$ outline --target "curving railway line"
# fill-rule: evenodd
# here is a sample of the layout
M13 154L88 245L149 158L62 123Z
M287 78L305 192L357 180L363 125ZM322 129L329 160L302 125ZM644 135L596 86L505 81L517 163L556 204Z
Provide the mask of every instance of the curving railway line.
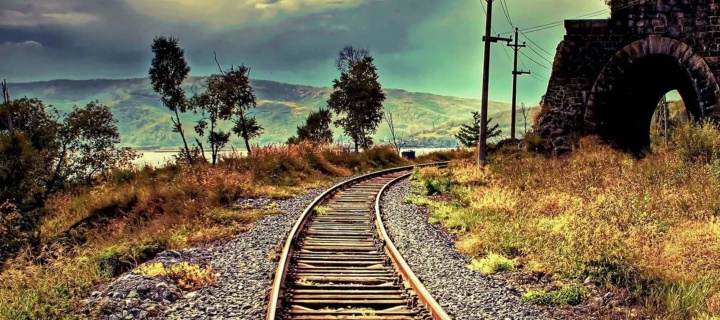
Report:
M306 209L293 227L283 249L273 283L266 320L288 319L309 320L340 319L374 319L407 320L411 319L436 320L450 318L430 295L406 263L388 236L382 222L379 205L382 192L394 182L408 176L414 167L404 167L380 171L355 178L332 187L315 199ZM443 166L447 163L435 163L422 166Z

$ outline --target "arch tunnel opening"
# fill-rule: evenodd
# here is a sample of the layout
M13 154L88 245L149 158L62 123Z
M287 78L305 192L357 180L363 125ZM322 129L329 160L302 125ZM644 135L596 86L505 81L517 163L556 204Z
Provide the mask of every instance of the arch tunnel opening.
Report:
M605 139L618 147L639 155L646 151L650 147L651 139L651 127L659 102L668 92L677 91L685 104L686 112L699 118L700 102L694 81L688 69L684 66L673 56L661 54L650 54L642 57L632 62L620 75L616 76L614 83L607 92L600 97L602 106L597 112L599 128L598 133Z

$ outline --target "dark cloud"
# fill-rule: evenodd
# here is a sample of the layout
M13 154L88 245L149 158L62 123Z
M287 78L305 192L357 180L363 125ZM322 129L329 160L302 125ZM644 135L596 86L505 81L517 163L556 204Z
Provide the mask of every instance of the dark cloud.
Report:
M250 23L215 30L199 23L185 23L153 19L148 13L138 12L122 0L87 1L83 0L63 0L33 1L11 0L0 5L0 14L7 15L7 11L18 12L25 16L25 20L10 20L0 24L0 43L34 41L43 45L42 50L12 56L0 65L0 75L22 81L58 78L130 77L144 75L151 57L149 47L153 37L162 34L178 37L192 66L200 70L213 65L212 52L216 51L230 64L244 63L266 72L307 70L333 59L339 49L346 44L369 47L377 54L400 52L408 49L408 32L414 25L432 15L442 1L421 0L374 1L352 8L341 8L298 16L287 14L267 22ZM86 19L76 23L68 20L75 15ZM278 0L265 0L266 4L280 3Z

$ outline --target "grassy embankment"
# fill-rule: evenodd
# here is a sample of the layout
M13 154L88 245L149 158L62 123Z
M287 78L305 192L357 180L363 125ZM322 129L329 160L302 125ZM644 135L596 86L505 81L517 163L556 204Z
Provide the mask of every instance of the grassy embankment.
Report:
M457 250L478 258L468 267L489 273L520 267L524 270L551 274L566 284L551 292L529 291L523 296L524 300L540 304L577 304L586 296L581 282L598 282L609 291L622 292L637 300L641 308L635 314L643 313L666 319L720 319L720 132L711 125L691 125L686 122L676 128L668 148L659 147L646 157L639 160L602 144L595 138L585 138L570 156L551 158L523 151L502 151L491 156L489 166L480 171L471 160L454 161L448 170L424 169L415 173L414 193L407 200L429 206L431 220L459 234Z
M47 203L48 214L42 222L41 233L42 246L38 251L28 251L5 263L0 274L0 319L71 319L80 317L71 312L78 307L78 302L95 285L107 281L149 259L162 250L182 248L221 239L227 239L248 228L248 224L266 215L279 213L277 205L272 204L260 209L235 205L235 199L249 197L289 198L313 187L326 185L336 178L383 168L409 164L388 147L377 147L360 154L325 148L302 145L254 149L252 157L225 159L215 167L204 165L193 167L170 164L160 168L147 167L113 172L107 180L91 188L83 187L53 196ZM165 270L151 265L144 273L174 278L186 276L195 277L212 276L211 271L186 268ZM183 279L191 284L213 279Z

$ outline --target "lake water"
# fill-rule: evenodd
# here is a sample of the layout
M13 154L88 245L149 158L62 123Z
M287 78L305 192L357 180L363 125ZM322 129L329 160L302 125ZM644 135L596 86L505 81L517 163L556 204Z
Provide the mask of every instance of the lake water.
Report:
M149 150L145 151L138 151L142 155L132 163L139 165L161 166L174 159L172 157L178 153L174 150ZM436 151L449 150L453 148L407 148L400 151L406 151L413 150L416 152L416 156L422 155ZM225 156L233 154L233 150L224 150L220 152L220 156ZM237 148L234 152L243 156L247 153L243 150ZM211 158L210 152L206 152L205 155L207 159Z

